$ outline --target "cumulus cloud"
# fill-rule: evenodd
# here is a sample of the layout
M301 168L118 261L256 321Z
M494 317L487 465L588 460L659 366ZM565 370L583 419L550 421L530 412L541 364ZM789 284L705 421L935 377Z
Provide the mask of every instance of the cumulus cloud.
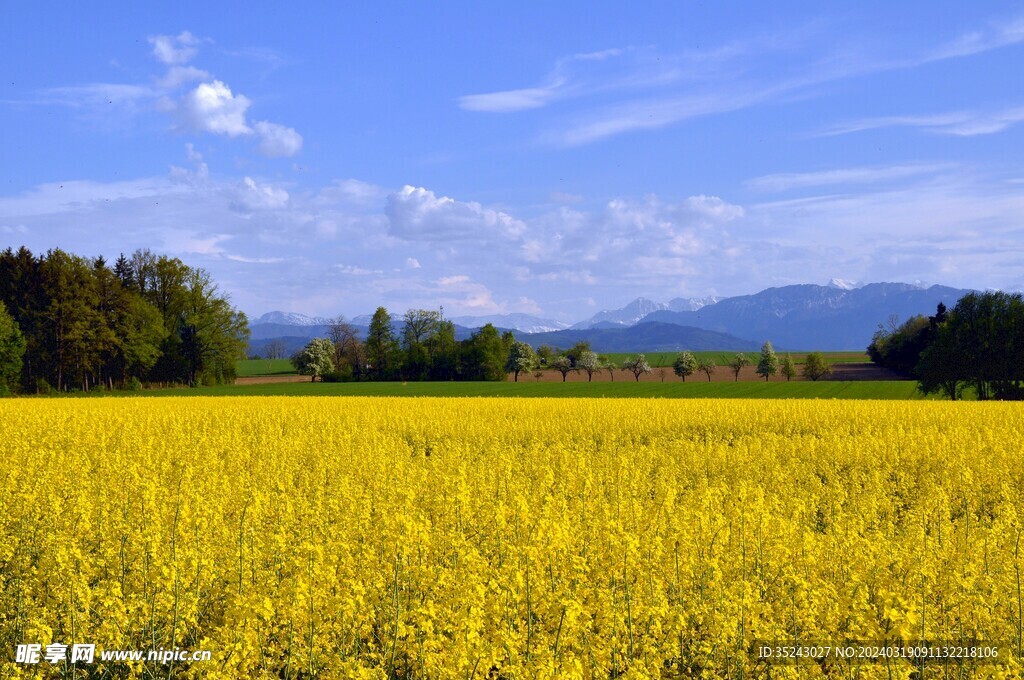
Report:
M415 239L395 237L382 188L355 180L342 180L317 191L296 191L255 176L232 181L176 182L164 177L110 183L66 182L43 185L21 195L0 196L0 232L40 252L57 245L78 253L111 255L145 246L207 269L247 313L279 308L324 315L365 313L381 304L399 310L443 306L450 315L528 310L578 320L592 298L601 307L619 306L640 295L662 301L675 297L746 294L768 286L823 281L838 275L869 281L917 278L973 287L1019 282L1022 252L1019 216L1024 210L1024 184L993 181L992 177L969 178L960 166L945 179L927 176L908 178L901 187L867 185L868 191L739 206L718 197L699 195L669 200L655 196L619 198L593 210L560 208L520 221L522 234L510 238L495 217L488 226L484 208L412 187L391 193L391 198L407 195ZM471 239L431 235L450 211L477 229ZM192 174L198 176L205 160L195 147L185 147Z
M190 82L206 80L210 80L210 74L204 70L191 66L174 66L169 68L166 74L156 82L159 87L166 90L174 90L183 85Z
M744 210L742 206L731 204L716 196L699 195L688 197L683 203L683 207L701 216L718 221L730 221L744 216Z
M473 240L497 238L513 238L522 234L527 227L523 222L505 213L482 207L479 203L458 201L448 197L438 197L430 190L406 185L400 190L388 196L385 211L390 223L390 231L394 236L407 240Z
M184 31L176 36L162 35L150 36L148 40L153 46L152 54L161 62L168 65L175 65L187 63L197 52L199 40L188 31Z
M253 130L247 124L245 114L252 102L242 94L234 95L229 87L219 80L209 83L202 83L184 97L181 103L180 112L186 124L194 130L227 135L232 137L251 134Z
M239 213L249 213L260 211L281 209L287 206L289 198L288 192L283 189L267 184L260 184L250 177L245 177L243 181L235 190L231 208Z
M38 103L62 105L81 110L101 124L110 125L116 114L128 118L156 110L174 118L179 129L232 137L255 137L259 140L258 151L267 158L293 157L301 151L304 139L294 128L264 120L249 124L248 112L253 102L245 95L234 92L223 80L213 77L209 72L188 63L196 54L201 41L186 30L178 35L155 35L148 38L155 58L168 67L165 74L151 78L149 84L93 83L52 88L39 91Z
M261 139L259 147L261 153L268 157L289 157L297 155L302 148L303 140L302 136L293 129L285 126L265 121L258 121L252 126Z

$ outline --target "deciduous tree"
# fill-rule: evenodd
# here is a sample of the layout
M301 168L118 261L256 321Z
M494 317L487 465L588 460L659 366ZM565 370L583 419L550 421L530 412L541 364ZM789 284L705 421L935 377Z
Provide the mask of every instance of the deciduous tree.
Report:
M783 359L780 366L780 371L787 381L791 381L791 379L797 375L797 372L793 360L788 352Z
M744 367L751 364L751 360L743 353L737 353L727 364L734 373L734 380L737 381L740 373Z
M0 300L0 394L9 391L17 386L22 367L22 359L25 349L25 340L18 326L7 310L5 305Z
M514 381L518 383L518 377L521 372L528 371L536 364L536 356L531 346L525 342L513 341L506 364L505 370L514 374Z
M334 352L334 346L330 339L324 338L314 338L292 358L292 362L299 373L311 376L311 381L315 381L317 376L322 376L334 370L333 358Z
M636 357L630 358L623 362L623 368L631 371L638 383L641 374L650 374L652 370L643 353L636 355Z
M709 382L711 382L712 376L717 367L713 360L708 358L698 360L696 370L705 373Z
M770 341L766 341L762 347L756 371L760 375L764 377L766 382L773 376L777 374L779 365L779 361Z
M596 353L588 349L581 351L575 362L577 369L585 371L588 377L588 382L592 382L593 374L601 369L601 364Z
M813 381L816 381L824 377L831 375L832 369L821 352L812 352L806 356L802 371L803 376Z
M691 375L697 370L698 362L694 354L689 351L680 352L673 363L673 372L685 382L687 376Z

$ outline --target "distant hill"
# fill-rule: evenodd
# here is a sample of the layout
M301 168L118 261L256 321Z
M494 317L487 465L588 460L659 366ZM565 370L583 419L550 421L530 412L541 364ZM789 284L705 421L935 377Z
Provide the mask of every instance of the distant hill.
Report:
M807 284L767 289L754 295L731 297L693 312L658 311L648 315L641 322L673 323L712 330L754 340L759 343L770 339L776 348L795 351L808 350L862 350L869 344L874 331L893 314L902 321L917 314L932 314L940 301L950 308L969 291L936 285L926 289L903 283L876 283L853 288Z
M327 337L330 325L293 325L278 323L258 323L249 324L250 332L250 342L286 337L304 338L307 340L318 337ZM365 337L365 326L363 330Z
M896 315L901 321L918 314L932 314L940 300L950 308L968 291L944 286L900 283L861 284L833 278L827 285L805 284L770 288L755 294L725 298L677 298L665 303L639 298L620 309L605 310L566 329L560 322L524 314L455 317L457 339L462 340L486 323L492 323L502 331L508 329L533 346L549 344L566 348L580 340L589 340L596 351L610 352L669 351L677 349L743 350L760 347L764 340L771 340L776 349L794 351L819 350L864 350L876 328ZM328 336L329 319L282 312L270 312L250 324L252 349L255 353L271 339L285 338L287 347L298 349L312 338ZM364 339L370 315L351 318ZM401 315L393 316L393 327L397 335L401 329Z
M759 349L760 344L724 333L667 323L652 322L619 328L569 329L560 331L528 334L516 334L518 339L536 348L544 344L566 349L581 341L588 341L595 352L649 352L662 351L703 350L747 351Z

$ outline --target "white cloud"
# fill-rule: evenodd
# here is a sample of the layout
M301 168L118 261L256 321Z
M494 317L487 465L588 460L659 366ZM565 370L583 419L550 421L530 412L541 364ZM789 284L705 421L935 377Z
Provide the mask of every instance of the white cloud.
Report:
M228 86L217 79L210 83L202 83L184 97L181 103L180 112L188 126L198 131L210 132L216 134L225 134L232 137L251 134L253 130L247 125L245 114L251 103L249 99L243 95L234 95Z
M528 88L483 94L471 95L466 95L459 98L459 104L461 108L471 111L502 112L510 112L543 107L557 96L558 88L562 83L557 82L545 87L535 88Z
M210 74L204 70L191 66L174 66L169 68L166 74L156 82L161 89L168 90L173 90L185 84L190 82L206 80L210 79Z
M457 240L504 239L517 237L524 232L526 225L508 214L483 207L478 203L457 201L448 197L437 197L432 191L407 185L387 197L386 211L392 235L407 240Z
M361 276L378 275L384 272L381 270L374 270L352 265L337 264L334 268L343 273L355 276Z
M730 221L744 216L744 209L738 205L731 204L716 196L708 196L702 195L688 197L683 203L684 207L694 213L713 220L722 221Z
M549 193L548 200L553 203L564 204L575 204L583 202L583 196L579 194L556 191Z
M177 36L159 35L148 37L149 43L153 45L152 54L161 62L168 65L186 64L196 53L199 40L188 31L184 31Z
M209 168L203 159L203 155L195 150L192 143L185 144L187 159L193 163L194 169L190 171L184 168L172 165L170 174L172 181L181 182L197 185L201 185L205 183L209 180Z
M269 257L248 257L230 254L225 254L224 257L229 260L237 262L255 264L276 264L285 261L285 258Z
M868 281L920 279L970 287L999 286L1019 281L1024 248L1019 216L1024 213L1024 185L978 176L956 165L953 172L907 176L895 189L891 183L859 186L860 192L740 206L707 194L668 200L655 196L618 198L595 210L559 208L521 222L522 234L510 238L500 227L479 229L471 240L417 231L413 251L408 240L390 236L385 200L363 201L357 197L379 195L384 189L354 179L336 182L318 191L294 191L260 178L175 184L166 177L115 183L67 182L42 185L24 194L0 198L0 236L40 252L59 246L81 254L113 256L145 246L207 269L246 312L279 308L325 315L362 313L382 304L394 310L443 306L449 315L527 310L578 320L590 297L606 308L639 296L660 300L710 294L744 294L772 285L825 281L835 276ZM471 204L438 197L424 189L413 213L428 222ZM205 161L195 147L184 149L191 165L198 167ZM485 223L480 206L468 213L473 224Z
M250 177L245 177L242 183L236 187L231 207L241 213L249 213L259 211L283 209L288 205L289 195L287 191L268 184L260 184Z
M261 153L268 157L289 157L297 155L302 147L303 137L292 128L265 121L258 121L253 126L261 139L259 147Z
M229 86L206 71L186 63L195 56L200 40L187 31L175 36L159 35L149 37L154 56L169 67L162 77L153 77L151 85L108 83L94 83L45 89L38 92L34 104L61 105L83 110L84 117L100 126L113 127L121 126L126 119L155 111L175 117L178 128L233 137L257 135L259 141L258 150L265 156L273 158L296 156L303 146L304 139L294 128L268 121L258 121L250 125L247 116L252 103L244 94L233 92ZM179 97L179 88L200 80L198 85Z
M471 111L510 112L538 108L562 100L591 98L592 102L541 135L541 139L556 145L571 146L587 144L634 131L656 129L698 117L735 111L786 98L818 96L826 83L893 70L909 69L938 61L965 57L1024 41L1024 17L970 31L931 50L904 50L903 57L890 57L860 49L849 50L822 31L800 28L689 52L661 54L653 50L634 49L567 57L558 61L543 85L459 97L459 106ZM1007 118L994 117L964 125L952 125L934 130L945 134L970 135L996 132L1019 120L1014 112ZM778 56L784 54L797 67L780 67ZM798 61L789 58L794 51L801 53Z
M788 190L820 186L877 183L924 175L931 175L950 168L950 164L911 163L898 165L831 169L822 171L799 173L781 173L763 176L749 180L746 184L756 190L770 192L783 192Z
M888 116L863 119L841 123L822 132L817 136L834 136L890 127L913 127L932 133L966 137L998 133L1024 121L1024 107L1016 107L997 111L962 111L923 115Z
M390 192L385 188L371 183L349 178L336 181L318 191L315 198L316 202L326 205L341 203L364 208L373 208L378 209L382 207L385 199Z
M570 55L559 59L543 84L535 87L519 88L480 94L465 95L458 98L459 106L465 110L483 112L512 112L540 108L558 100L583 96L606 90L638 86L651 81L654 73L654 79L663 79L671 70L657 60L647 60L648 51L615 48L594 52ZM625 60L615 59L628 54L633 58Z
M930 53L924 57L923 61L932 61L958 57L968 56L1014 44L1024 41L1024 17L1016 17L1000 23L994 22L987 26L981 28L968 31Z

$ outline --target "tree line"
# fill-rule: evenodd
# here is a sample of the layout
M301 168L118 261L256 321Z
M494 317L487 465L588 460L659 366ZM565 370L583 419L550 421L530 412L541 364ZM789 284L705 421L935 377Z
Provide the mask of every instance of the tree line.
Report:
M379 307L372 317L365 340L360 340L358 328L339 316L330 326L327 338L314 338L290 358L298 373L330 382L349 381L506 380L509 374L518 382L521 375L532 373L538 380L546 369L560 373L564 383L570 373L585 372L589 383L600 371L607 371L614 382L615 371L622 369L631 373L636 381L653 370L643 353L625 359L620 366L607 356L594 353L588 341L580 341L566 351L544 344L535 350L527 343L516 340L511 331L500 334L492 324L485 325L468 339L456 342L454 324L444 319L440 311L416 309L406 311L398 331L387 308ZM766 380L780 373L789 381L798 374L789 353L779 360L770 342L765 342L755 371ZM683 380L698 372L705 373L709 382L719 366L709 358L699 358L689 350L678 354L672 366L674 373ZM827 377L832 371L821 352L808 354L803 364L802 375L811 381ZM752 363L744 353L738 353L726 365L738 380L741 370ZM268 358L279 358L281 346L267 345Z
M940 393L953 400L961 399L966 388L971 387L979 399L1024 400L1024 299L1020 293L996 292L968 293L958 301L952 311L940 302L933 316L915 316L900 324L891 318L888 328L880 326L868 348L869 357L877 364L918 380L919 388L925 394Z
M396 333L392 317L386 308L378 307L371 320L364 340L359 337L359 329L340 317L329 327L329 337L313 339L290 359L300 373L327 381L462 381L497 381L506 379L506 368L513 348L518 344L510 332L500 334L492 324L487 324L466 340L456 341L454 323L443 318L441 311L417 309L408 310L403 317L400 330Z
M8 248L0 254L0 390L39 392L140 387L143 382L196 385L233 382L235 374L235 360L243 357L249 334L246 316L233 307L205 270L188 266L181 261L140 249L127 257L122 253L111 267L102 256L90 259L55 249L38 256L23 246L16 251Z

